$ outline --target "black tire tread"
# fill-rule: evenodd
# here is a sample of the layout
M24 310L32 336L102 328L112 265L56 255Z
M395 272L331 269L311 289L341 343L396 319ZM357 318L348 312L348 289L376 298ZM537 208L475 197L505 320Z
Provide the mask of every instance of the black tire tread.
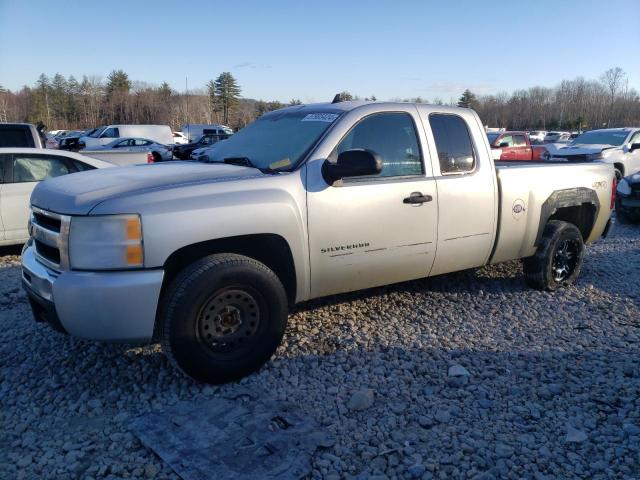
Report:
M575 229L578 235L582 238L581 234L577 227L570 223L558 220L550 220L545 227L540 243L536 252L533 256L523 259L523 270L525 281L529 286L539 290L554 291L558 285L551 282L546 276L546 265L548 258L550 245L556 235L560 234L561 231L567 229ZM579 274L580 264L577 269Z
M275 273L265 265L252 258L237 254L222 253L210 255L197 260L182 270L172 281L169 287L163 296L159 311L161 320L159 334L162 351L176 369L186 375L190 376L179 364L170 346L170 324L175 310L180 299L192 282L207 271L211 269L234 265L247 265L259 270L271 277L282 288L282 294L286 296L283 286Z

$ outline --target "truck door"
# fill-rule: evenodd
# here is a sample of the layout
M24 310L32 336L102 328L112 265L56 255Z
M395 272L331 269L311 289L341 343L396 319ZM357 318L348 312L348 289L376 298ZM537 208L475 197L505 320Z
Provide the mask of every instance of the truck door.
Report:
M524 134L514 134L512 138L513 138L513 149L512 147L513 155L513 160L527 161L532 159L532 150L527 141Z
M431 128L427 130L427 137L432 148L437 154L433 167L436 177L438 193L438 229L437 252L431 275L446 273L480 266L486 263L492 247L496 230L497 190L494 166L489 157L481 128L471 113L463 115L425 111L423 119L425 124Z
M428 276L434 259L437 236L437 192L426 149L420 148L424 143L424 133L414 106L408 105L383 112L365 109L364 113L350 112L359 117L342 123L345 127L326 139L324 146L329 161L334 161L342 151L361 148L374 152L380 156L383 166L379 175L345 179L330 187L320 174L324 159L309 162L307 170L307 190L311 283L311 296L315 297L360 289ZM419 203L410 199L419 195L429 200Z
M516 155L515 153L513 137L509 134L510 135L504 135L500 138L498 142L497 141L499 147L502 151L500 158L500 160L514 160Z

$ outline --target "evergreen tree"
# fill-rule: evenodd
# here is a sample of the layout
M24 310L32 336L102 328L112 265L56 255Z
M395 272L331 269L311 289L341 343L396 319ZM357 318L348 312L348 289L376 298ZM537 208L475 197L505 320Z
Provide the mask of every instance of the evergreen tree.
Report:
M171 88L167 82L163 82L158 89L158 93L160 97L163 101L168 101L172 94L173 93Z
M236 79L232 76L230 72L224 72L218 76L214 83L217 102L221 107L223 115L223 123L227 124L229 120L229 111L238 105L241 89L238 85Z
M478 103L476 96L468 89L466 89L461 96L457 104L458 106L468 108L475 108Z
M291 99L289 103L290 106L298 105L302 105L302 103L300 99L294 98L295 99Z
M108 96L112 96L115 93L129 93L132 85L127 74L122 70L114 70L107 76L107 83L106 90Z

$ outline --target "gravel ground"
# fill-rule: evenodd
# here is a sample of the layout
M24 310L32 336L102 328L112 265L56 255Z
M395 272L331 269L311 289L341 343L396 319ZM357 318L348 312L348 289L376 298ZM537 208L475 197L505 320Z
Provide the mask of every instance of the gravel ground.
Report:
M166 465L127 431L128 419L144 411L158 411L180 400L210 398L239 389L267 390L298 405L339 439L333 447L317 451L313 459L314 478L557 478L640 478L640 226L617 226L611 237L590 247L578 285L551 294L525 289L519 262L335 297L302 305L292 316L283 346L269 365L240 383L210 388L175 373L156 345L136 348L74 340L33 321L19 283L18 256L0 256L0 478L178 478Z

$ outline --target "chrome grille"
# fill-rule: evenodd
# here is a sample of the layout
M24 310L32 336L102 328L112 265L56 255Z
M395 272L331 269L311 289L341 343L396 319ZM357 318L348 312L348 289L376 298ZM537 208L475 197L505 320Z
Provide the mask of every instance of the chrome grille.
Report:
M30 218L29 231L30 235L33 240L37 260L46 266L58 271L69 269L68 244L70 217L41 209L36 207L32 207L32 213Z

